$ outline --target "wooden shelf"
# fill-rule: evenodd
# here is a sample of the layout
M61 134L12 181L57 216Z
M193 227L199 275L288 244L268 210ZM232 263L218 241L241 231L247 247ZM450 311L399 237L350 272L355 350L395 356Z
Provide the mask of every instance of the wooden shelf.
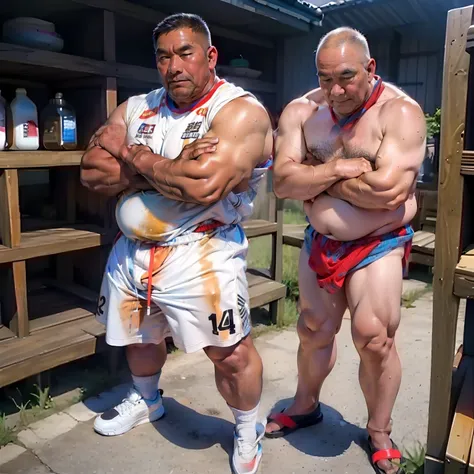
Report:
M114 237L108 234L101 227L90 225L82 225L58 228L45 229L21 233L20 246L12 248L0 245L0 263L5 263L24 260L49 255L53 255L61 253L102 246L112 242Z
M37 151L6 151L0 152L0 169L40 168L49 167L74 166L79 166L81 162L82 157L85 152L84 150L66 151L56 151L41 150Z
M96 350L97 334L103 333L103 328L90 313L81 319L68 322L61 325L61 330L54 326L39 330L24 338L14 338L0 342L0 387L7 385L27 377L72 361L94 354Z
M5 326L1 324L0 325L0 342L5 340L14 338L16 337L15 335L10 329Z
M61 325L93 316L96 307L97 295L92 299L79 297L78 291L68 291L68 284L58 281L50 279L36 281L32 281L28 284L29 289L27 298L29 310L29 324L30 334L56 326ZM86 294L94 292L75 284L69 284L74 288L81 288Z
M435 245L435 233L421 230L422 231L416 231L413 238L412 243L412 249L415 251L428 254L430 255L434 255Z
M474 297L474 249L468 249L461 257L455 271L454 280L454 294L463 298L470 298Z
M288 225L283 225L283 244L291 246L298 248L302 248L304 240L304 231L307 226L306 224L298 225L292 225L286 224Z
M269 235L277 232L278 226L277 222L272 222L264 220L256 220L250 220L243 222L242 226L247 237L247 238L251 238L261 236Z
M285 297L286 295L286 287L284 284L277 282L257 271L251 269L246 273L249 288L250 308L254 308L265 305Z
M67 73L69 77L97 76L112 77L131 79L147 83L159 83L158 70L132 65L91 59L82 57L36 49L5 43L0 43L0 59L2 76L17 75L35 77L36 82L41 79L52 81L58 80L58 70ZM60 79L64 80L66 76L62 74Z
M68 290L69 285L51 280L35 281L29 283L28 299L30 335L25 338L17 338L10 332L9 337L3 337L8 329L4 327L0 328L0 387L65 363L93 354L96 349L96 338L105 335L105 327L96 321L94 314L96 304L87 295L94 294L89 290L71 283L74 292ZM78 293L85 294L86 298L77 296L77 288L83 288ZM65 286L65 290L56 288Z

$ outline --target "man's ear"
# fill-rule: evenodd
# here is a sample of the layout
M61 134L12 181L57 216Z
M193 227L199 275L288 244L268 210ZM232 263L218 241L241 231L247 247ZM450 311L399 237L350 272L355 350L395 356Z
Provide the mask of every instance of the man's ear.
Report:
M371 58L368 63L367 68L367 69L369 76L368 78L370 83L372 81L375 75L376 71L376 62L374 58Z
M210 69L215 69L217 62L218 58L218 54L217 50L214 46L210 46L207 51L208 61Z

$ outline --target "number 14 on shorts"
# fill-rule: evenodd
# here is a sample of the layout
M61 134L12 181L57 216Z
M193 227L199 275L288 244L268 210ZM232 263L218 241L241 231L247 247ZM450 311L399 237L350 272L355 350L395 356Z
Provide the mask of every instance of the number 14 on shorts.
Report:
M208 319L211 321L212 327L212 331L214 335L219 335L219 332L229 330L230 335L235 334L235 327L233 309L224 310L221 319L219 323L217 321L217 315L214 313L210 315Z

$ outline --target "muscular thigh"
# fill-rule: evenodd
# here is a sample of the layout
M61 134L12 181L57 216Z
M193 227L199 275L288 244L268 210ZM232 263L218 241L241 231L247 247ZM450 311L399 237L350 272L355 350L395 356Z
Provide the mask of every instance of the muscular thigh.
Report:
M403 275L402 261L404 249L400 248L391 252L382 258L348 276L345 286L347 299L352 318L352 326L356 345L359 339L363 343L383 333L390 337L394 336L400 322L400 303L402 291Z
M300 322L312 331L327 331L335 334L339 330L342 320L343 315L347 307L347 303L344 291L340 291L335 294L330 294L319 287L316 274L308 265L309 254L303 245L300 255L299 266L299 300Z

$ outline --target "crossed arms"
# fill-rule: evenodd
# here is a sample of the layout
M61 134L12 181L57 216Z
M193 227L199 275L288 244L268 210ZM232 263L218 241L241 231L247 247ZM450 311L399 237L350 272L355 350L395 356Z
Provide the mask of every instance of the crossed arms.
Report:
M316 105L300 99L288 105L281 117L279 134L276 141L275 190L279 197L303 200L309 200L325 191L334 197L345 200L358 207L369 209L381 209L394 210L404 203L413 189L417 173L424 157L426 133L425 119L419 106L411 100L397 97L386 104L381 117L384 124L382 144L378 150L375 171L364 158L334 160L327 163L311 167L311 173L303 162L307 153L302 124L318 109Z
M245 184L257 164L271 155L271 125L267 112L257 101L249 97L243 97L234 100L222 108L216 116L208 133L202 138L184 147L178 158L170 159L154 153L148 147L140 145L127 146L126 141L127 128L125 120L126 103L121 104L111 115L106 124L95 133L83 158L81 166L81 181L89 189L107 195L116 195L127 189L154 189L163 195L172 199L204 205L210 205L224 198L229 192Z

